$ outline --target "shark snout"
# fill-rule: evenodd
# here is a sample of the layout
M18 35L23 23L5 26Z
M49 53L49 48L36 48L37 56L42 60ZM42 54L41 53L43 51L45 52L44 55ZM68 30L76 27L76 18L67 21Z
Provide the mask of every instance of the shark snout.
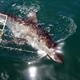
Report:
M49 54L47 55L49 59L51 59L58 63L59 63L63 64L64 62L63 54L59 53L55 53L53 54Z
M64 63L63 54L57 53L55 53L54 56L54 60L59 63Z

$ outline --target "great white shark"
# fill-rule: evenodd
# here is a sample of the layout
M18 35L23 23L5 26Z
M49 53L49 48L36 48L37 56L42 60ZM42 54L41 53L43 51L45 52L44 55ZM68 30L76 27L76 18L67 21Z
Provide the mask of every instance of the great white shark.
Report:
M27 45L27 44L31 46L35 49L36 49L38 54L42 57L46 56L50 59L54 60L55 62L62 63L64 62L63 55L61 51L61 48L59 46L60 43L57 43L54 41L52 39L48 32L47 33L44 29L43 30L39 24L38 26L38 22L37 18L36 13L35 11L30 11L30 13L28 15L28 19L22 20L22 19L18 17L14 17L10 15L0 13L1 15L5 15L7 16L6 25L11 31L13 33L14 39L10 41L3 41L2 39L1 43L13 43L17 44L21 45L19 44L23 44Z

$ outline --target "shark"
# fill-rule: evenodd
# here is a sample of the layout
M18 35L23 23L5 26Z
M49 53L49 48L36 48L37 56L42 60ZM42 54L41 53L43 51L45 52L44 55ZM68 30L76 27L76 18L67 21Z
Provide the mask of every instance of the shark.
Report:
M14 39L10 41L3 41L2 39L1 43L6 43L6 44L10 43L14 43L20 45L24 45L22 44L29 45L37 51L37 53L40 57L44 57L47 56L47 58L56 61L54 62L62 63L64 62L63 55L61 49L63 47L60 47L60 43L55 42L51 37L48 32L44 30L41 26L41 25L38 24L37 14L36 12L32 10L32 11L29 12L28 17L29 18L25 19L24 20L18 17L9 15L10 14L6 14L0 13L0 14L8 16L7 17L6 22L6 26L10 29L14 37Z

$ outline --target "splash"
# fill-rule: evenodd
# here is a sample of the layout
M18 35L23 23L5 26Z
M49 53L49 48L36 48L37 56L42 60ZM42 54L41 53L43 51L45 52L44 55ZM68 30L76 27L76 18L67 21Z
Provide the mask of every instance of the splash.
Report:
M48 31L52 37L53 37L56 42L63 41L65 40L76 32L77 28L77 26L74 21L71 17L63 16L64 15L60 15L56 17L55 16L54 23L52 24L48 24L48 27L46 28L50 28L45 30L49 30Z
M41 7L37 4L39 3L32 4L28 6L24 5L26 4L19 5L15 3L11 5L13 6L12 7L13 9L18 11L19 12L18 16L22 18L25 17L23 18L27 17L28 13L32 10L35 10L33 11L38 12L40 8Z

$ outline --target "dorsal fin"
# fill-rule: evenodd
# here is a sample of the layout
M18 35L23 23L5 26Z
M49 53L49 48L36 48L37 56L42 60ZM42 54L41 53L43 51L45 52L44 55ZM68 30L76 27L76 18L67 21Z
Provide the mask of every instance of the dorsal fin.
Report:
M34 23L35 23L39 22L37 20L36 12L34 11L30 11L28 15L28 21L30 21Z

